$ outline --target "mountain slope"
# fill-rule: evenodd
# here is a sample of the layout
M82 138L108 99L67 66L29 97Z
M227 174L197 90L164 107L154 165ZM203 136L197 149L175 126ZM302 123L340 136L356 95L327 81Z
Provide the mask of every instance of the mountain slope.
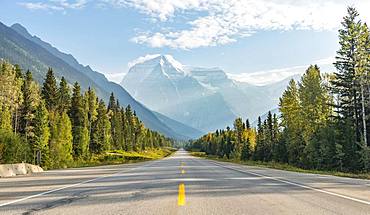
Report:
M149 58L145 57L139 58L144 60L139 61L131 67L128 73L121 83L134 97L147 106L154 110L164 114L183 123L204 131L210 131L227 126L231 126L233 121L237 116L249 119L253 121L270 110L278 108L279 98L289 82L291 78L299 79L301 75L296 75L280 81L263 86L258 86L236 81L232 79L222 70L218 68L207 68L184 66L168 55L157 55Z
M193 139L199 138L201 136L205 133L198 130L188 126L184 124L174 120L160 113L156 112L154 112L158 119L159 119L165 124L175 131L175 132L180 133L185 136L190 138Z
M182 64L173 59L173 57L168 55L156 55L143 61L139 62L132 66L127 74L121 83L136 99L152 109L169 117L197 129L205 132L213 130L219 126L223 127L229 124L236 116L231 108L221 95L197 80L191 74Z
M93 71L88 67L84 67L77 62L73 57L68 59L69 63L68 63L63 60L67 55L61 53L50 45L35 37L30 36L26 30L19 25L13 25L13 29L6 26L0 22L0 57L9 61L14 64L18 64L25 69L29 69L33 72L34 78L41 83L48 68L52 66L58 79L62 76L64 76L70 84L77 81L81 84L81 88L85 90L90 86L96 90L98 97L108 100L110 92L114 92L117 99L124 105L131 105L137 114L147 127L160 132L167 136L175 138L186 139L185 135L182 135L175 132L156 117L156 115L147 108L134 99L119 85L108 81L103 75Z

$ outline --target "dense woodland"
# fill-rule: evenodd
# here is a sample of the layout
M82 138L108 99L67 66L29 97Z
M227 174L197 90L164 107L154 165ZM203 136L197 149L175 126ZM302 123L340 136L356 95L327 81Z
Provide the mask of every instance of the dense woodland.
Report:
M130 106L122 107L112 94L107 105L95 95L94 90L89 88L86 92L82 92L79 83L70 86L63 77L58 84L51 67L48 71L42 86L35 82L30 71L23 73L19 66L11 64L5 61L0 61L0 163L26 162L39 164L46 168L55 168L71 166L77 162L89 161L96 155L106 154L112 150L131 151L141 151L170 146L172 141L159 134L144 127Z
M370 166L370 79L370 33L367 25L359 20L357 11L353 8L348 8L348 14L344 17L339 34L340 48L337 52L335 66L337 71L332 74L321 74L320 69L315 65L309 67L298 83L292 80L280 99L279 109L281 113L279 117L269 113L267 119L263 121L259 117L257 128L251 128L248 119L245 123L239 118L235 120L233 129L229 128L210 133L189 144L188 148L195 151L203 151L208 155L228 159L287 163L301 168L355 172L370 172Z

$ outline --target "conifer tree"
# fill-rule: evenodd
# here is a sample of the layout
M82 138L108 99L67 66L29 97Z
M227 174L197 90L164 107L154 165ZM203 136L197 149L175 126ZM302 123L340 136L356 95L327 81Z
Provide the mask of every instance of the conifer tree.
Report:
M289 163L297 165L301 165L301 157L303 153L304 147L302 136L302 130L301 132L302 125L300 111L301 111L300 107L299 94L296 82L292 79L289 84L287 88L280 99L280 104L279 104L281 115L282 121L282 125L286 134L285 137L286 137L288 156Z
M241 118L237 118L234 122L235 140L234 155L235 153L236 158L240 158L241 151L245 140L244 137L245 125L242 120Z
M22 106L21 104L20 128L20 132L25 135L26 140L33 137L34 136L34 132L35 126L33 121L35 117L35 113L40 100L39 86L34 82L32 77L32 73L28 70L25 75L25 79L22 87L23 101Z
M90 150L94 153L100 153L102 152L110 149L111 135L111 130L109 118L107 112L107 110L103 101L101 100L99 103L97 111L97 118L93 123L92 128L91 139Z
M39 153L40 158L41 162L40 165L45 166L49 165L50 160L49 159L49 149L48 144L50 135L49 122L48 116L49 116L48 112L45 105L45 102L42 100L39 104L36 110L34 122L35 129L34 130L34 136L32 141L33 143L32 147L32 151L35 152Z
M70 89L66 80L63 76L59 84L57 102L57 108L59 112L60 113L67 112L70 108L71 104L71 100Z
M60 114L56 113L55 116L55 123L52 125L51 130L50 153L51 158L52 156L53 167L61 167L66 168L73 160L72 154L73 150L73 143L72 128L71 121L66 112Z
M72 123L73 145L73 154L75 158L80 158L84 157L88 155L88 150L89 140L87 124L87 114L85 111L84 101L81 92L80 86L77 82L74 84L73 91L71 101L71 107L69 113L70 118Z
M13 128L12 130L11 113L8 107L0 104L0 130L2 130L8 132L12 132Z
M92 125L97 119L97 115L98 115L97 111L98 105L98 99L94 91L94 90L89 87L87 91L85 92L85 96L84 96L87 108L87 117L89 134L91 134L92 126Z
M55 77L52 68L49 68L44 81L41 94L43 99L45 100L47 109L50 111L54 111L55 110L58 103L58 90Z
M247 139L243 144L241 155L241 160L249 160L251 155L250 142L248 137Z

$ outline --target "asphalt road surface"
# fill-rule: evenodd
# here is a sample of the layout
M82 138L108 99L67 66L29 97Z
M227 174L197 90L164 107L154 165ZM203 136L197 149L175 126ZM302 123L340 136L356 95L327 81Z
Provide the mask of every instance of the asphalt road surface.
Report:
M312 174L306 174L237 165L228 163L218 162L190 156L187 152L180 150L170 157L161 160L132 164L48 171L37 175L0 179L0 214L136 214L220 214L224 215L239 214L261 214L265 215L276 214L348 214L352 215L361 214L370 214L370 181Z

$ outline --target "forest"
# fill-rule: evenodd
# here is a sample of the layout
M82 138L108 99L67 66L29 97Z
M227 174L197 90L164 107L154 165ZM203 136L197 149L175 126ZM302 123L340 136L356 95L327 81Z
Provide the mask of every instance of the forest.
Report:
M112 93L107 106L103 100L97 97L93 89L89 88L86 92L82 92L79 83L75 83L71 87L63 76L58 83L51 67L47 72L44 82L41 87L32 77L32 73L28 70L24 73L18 65L13 65L2 59L0 65L0 163L9 163L26 162L41 165L44 169L69 167L80 164L97 163L118 157L124 159L125 152L138 152L135 154L140 156L140 152L151 153L158 157L169 153L163 148L171 146L173 141L156 132L146 128L129 105L125 107L121 106Z
M197 140L190 142L187 146L188 150L205 152L209 156L216 156L220 158L234 160L246 160L283 163L306 169L324 170L348 172L370 172L370 130L370 33L366 24L359 19L359 15L355 8L349 7L348 13L343 19L341 28L339 32L339 49L336 54L336 61L334 65L336 69L335 73L322 74L318 66L312 65L306 70L298 83L292 79L280 99L279 108L281 115L272 115L270 111L266 120L259 118L257 128L252 128L248 120L244 121L238 117L234 122L233 128L228 127L206 135Z

